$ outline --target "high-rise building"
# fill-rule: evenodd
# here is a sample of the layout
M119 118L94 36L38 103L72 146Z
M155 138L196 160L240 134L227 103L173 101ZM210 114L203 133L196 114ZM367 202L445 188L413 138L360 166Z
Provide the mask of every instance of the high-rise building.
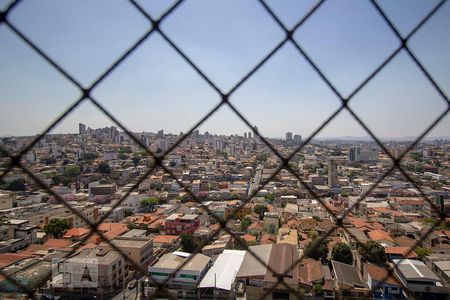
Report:
M378 160L378 151L375 149L362 149L359 147L352 147L354 148L350 149L349 158L350 161L359 162L364 162L362 163L369 162L374 162Z
M79 134L86 134L86 125L81 123L79 123Z
M354 147L350 149L349 154L349 160L353 162L357 160L357 156L359 156L360 148L358 147Z
M192 133L192 138L197 139L199 136L200 135L199 130L194 130Z
M292 132L287 132L286 135L286 141L292 141L292 138L293 136Z
M248 132L248 138L251 139L252 137L252 132Z
M328 185L332 188L338 187L339 186L338 182L337 173L337 164L335 160L330 159L329 161L328 172Z
M300 145L302 142L302 136L297 134L295 136L294 134L293 140L296 145Z
M244 139L247 139L247 132L244 132Z
M148 139L147 136L146 137L143 133L140 138L142 145L146 147L147 148L148 148L150 144Z
M157 138L163 138L164 137L164 133L163 129L162 129L158 131L157 134Z

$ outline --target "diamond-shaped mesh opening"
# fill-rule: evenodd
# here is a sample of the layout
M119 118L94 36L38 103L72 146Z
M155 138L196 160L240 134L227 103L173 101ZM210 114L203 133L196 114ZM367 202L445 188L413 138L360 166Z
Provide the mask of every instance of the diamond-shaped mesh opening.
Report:
M298 268L307 268L311 263L305 262L305 254L316 253L319 249L331 251L332 257L344 260L343 256L353 256L354 251L365 252L367 245L365 229L376 232L368 236L373 240L380 238L390 240L382 232L381 224L375 220L362 224L352 210L366 198L377 192L377 187L388 177L402 176L409 182L431 208L435 206L425 190L403 169L405 156L420 149L420 142L448 113L448 107L426 126L401 154L390 149L390 145L381 142L379 133L366 123L364 116L347 106L347 102L367 86L401 51L405 52L446 104L450 103L447 96L421 61L408 46L409 41L443 6L445 1L441 1L421 15L420 21L406 34L396 28L396 24L377 2L373 1L357 5L364 5L364 10L369 12L372 20L389 33L392 47L387 47L380 57L371 61L370 68L361 73L361 82L334 86L336 72L325 66L309 47L303 48L302 27L313 24L316 11L328 12L323 1L319 1L290 29L263 0L257 8L268 25L273 24L276 31L281 31L285 38L271 49L257 61L231 88L229 93L223 92L214 81L223 82L219 76L208 76L210 72L203 72L203 64L194 50L184 51L190 47L169 31L173 23L159 27L180 5L183 0L172 4L156 19L136 2L132 1L125 9L137 15L150 27L125 49L121 47L109 67L95 69L96 78L91 85L85 86L78 82L91 82L92 78L82 78L54 52L32 34L37 28L25 29L20 26L21 11L29 1L15 1L6 4L0 16L0 27L11 32L79 90L82 96L32 140L15 149L11 145L17 145L13 138L2 138L0 146L2 167L1 180L9 179L18 170L28 176L55 201L61 202L64 208L80 220L80 224L88 224L89 230L78 245L69 248L62 260L70 262L72 254L77 252L87 256L96 255L86 242L93 237L100 246L95 252L109 246L117 263L116 276L109 286L118 287L127 280L149 272L120 246L120 241L108 234L112 229L108 219L114 218L115 209L128 202L139 202L140 198L132 200L135 190L144 189L148 176L161 171L173 180L181 201L192 201L192 207L211 219L210 235L199 239L184 260L176 267L175 274L191 263L222 232L228 233L235 249L246 249L247 260L252 259L266 270L267 278L265 285L256 298L304 297L305 289L299 289ZM98 99L92 95L92 90L103 83L117 69L151 36L156 33L203 79L220 98L221 102L200 119L185 135L175 136L173 144L165 145L165 151L158 145L147 145L145 136L133 134L126 123L121 122L114 117L119 114L108 111L107 99ZM124 155L132 155L137 159L131 161L135 168L142 165L142 169L124 194L120 195L110 211L102 214L98 221L90 219L78 209L72 199L66 199L48 185L52 183L30 168L31 150L45 140L45 136L84 101L93 104L122 131L131 145L122 151ZM290 43L340 101L340 107L334 111L293 151L282 150L263 136L259 130L238 104L229 102L235 91L242 86L281 49L285 43ZM254 157L255 174L259 174L258 162L270 171L259 175L250 193L243 195L232 210L222 216L217 209L204 202L194 190L179 178L177 150L186 143L201 125L222 106L226 106L245 124L255 140L261 155ZM334 120L343 110L347 111L373 140L382 156L392 166L359 197L352 202L339 199L326 199L322 193L314 191L302 178L300 166L304 161L313 140L320 131ZM289 217L295 209L289 199L264 188L277 186L277 182L284 182L288 185L301 186L299 194L304 190L308 197L324 209L326 214L320 209L302 212L304 218L297 224ZM260 216L268 225L264 243L270 244L284 239L289 240L291 232L302 231L300 241L305 241L299 252L296 246L288 243L275 243L268 259L262 256L251 246L257 236L261 244L264 236L250 230L258 228L257 221L242 215L246 208L263 212ZM443 209L436 208L429 211L436 219L430 224L425 224L403 255L420 252L417 247L426 247L435 242L440 230L449 224L443 223L448 215ZM3 268L0 273L10 284L9 291L18 291L37 298L37 293L15 271ZM168 276L158 283L150 276L147 283L139 282L138 286L146 285L155 287L146 295L151 298L176 298L181 295L173 295L167 285L174 276ZM379 283L359 290L357 297L372 296L389 277L401 271L402 258L387 268ZM120 226L149 228L144 219L130 214L126 222ZM281 206L287 203L281 217L287 220L285 228L275 232L280 217L274 204L279 202ZM348 267L332 261L334 277L339 279L336 269L342 274ZM158 251L149 259L152 263L156 262L165 251ZM321 228L314 227L313 221L328 219ZM281 264L272 263L276 257L290 257ZM346 204L344 211L333 209L337 204ZM87 265L82 274L87 279L91 278ZM169 252L178 248L178 241L174 240ZM179 17L186 10L173 15L174 20ZM125 265L136 273L123 271ZM368 261L373 259L370 254L364 253ZM79 274L74 270L65 270L66 273ZM355 231L355 227L368 227L360 231ZM49 12L43 7L39 7L43 13ZM340 90L345 90L346 97L341 95ZM270 211L264 215L264 206ZM101 168L108 172L108 165ZM241 15L229 13L233 17ZM329 287L322 287L324 292Z

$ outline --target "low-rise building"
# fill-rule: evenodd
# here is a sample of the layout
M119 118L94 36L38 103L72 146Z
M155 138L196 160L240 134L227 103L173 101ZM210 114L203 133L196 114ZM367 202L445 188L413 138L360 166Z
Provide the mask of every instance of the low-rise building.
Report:
M200 219L198 215L192 214L172 214L165 219L165 233L169 235L179 235L185 233L193 233L200 225Z
M406 287L405 298L410 296L416 299L447 299L448 295L448 290L446 286L442 284L438 277L422 262L418 260L406 259L401 260L396 259L392 260L395 265L394 273L398 280Z
M100 294L117 290L122 288L125 274L125 261L122 255L116 251L106 249L102 247L90 249L86 248L69 258L62 259L54 262L51 286L55 291L77 293L82 293L88 289L90 293L96 294Z
M298 252L296 246L288 244L270 244L266 245L252 246L248 248L259 257L259 261L251 253L247 252L244 257L244 260L236 276L237 279L236 292L238 296L246 294L246 299L261 299L262 296L266 295L266 299L297 299L296 294L292 293L285 285L277 284L279 275L284 274L283 279L287 286L291 289L297 291L299 286L298 279L298 266L291 267L298 259ZM275 271L276 274L272 273L271 270Z
M129 257L136 265L141 266L145 268L149 265L151 257L153 253L153 243L151 237L129 237L119 236L109 241L114 245L123 253ZM107 242L100 244L103 248L112 250L112 246ZM132 269L136 268L132 264L128 262L127 265Z
M331 262L332 266L335 288L337 291L337 295L341 297L355 297L353 298L363 297L368 294L370 290L367 284L361 277L359 273L354 266L332 260Z
M6 266L2 266L2 272L6 274L11 278L20 284L24 287L30 290L36 290L43 286L51 277L52 270L51 267L51 263L49 262L34 258L25 258ZM0 291L16 292L20 292L22 291L13 281L3 278L0 282Z
M279 229L279 214L276 212L265 212L264 215L263 225L264 227L264 231L270 234L277 234Z
M234 285L237 273L243 261L246 251L236 250L224 250L224 252L218 256L213 265L206 274L199 285L201 297L201 299L233 299L234 297L235 286Z
M165 282L182 264L183 266L176 274L167 281L166 286L170 292L175 294L180 298L199 298L197 287L205 275L209 268L210 264L210 258L202 254L198 253L194 255L183 252L175 252L165 254L153 265L148 267L149 275L156 283ZM156 291L156 286L149 286L146 290L147 297ZM189 258L189 262L185 263L186 262Z
M389 272L386 268L382 268L372 264L368 263L364 263L363 272L364 277L368 285L372 290L372 294L375 299L394 299L401 300L405 299L403 288L399 281L391 274Z

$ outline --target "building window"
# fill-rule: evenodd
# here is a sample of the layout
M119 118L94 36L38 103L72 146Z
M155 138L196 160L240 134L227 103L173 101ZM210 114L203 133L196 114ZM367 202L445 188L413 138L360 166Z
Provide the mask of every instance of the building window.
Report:
M169 275L169 273L159 272L150 272L150 275L153 276L161 276L168 277Z

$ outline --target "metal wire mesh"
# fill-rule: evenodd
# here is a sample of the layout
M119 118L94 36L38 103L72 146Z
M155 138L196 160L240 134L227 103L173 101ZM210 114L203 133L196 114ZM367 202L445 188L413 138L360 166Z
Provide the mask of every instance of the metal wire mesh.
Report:
M229 234L260 263L265 264L227 225L229 220L278 174L282 170L286 170L294 176L313 198L317 200L334 219L335 224L323 235L283 274L277 275L277 282L260 298L265 298L280 284L298 298L304 298L300 292L291 288L284 280L285 275L297 267L301 260L312 251L334 231L339 229L345 232L361 243L343 224L345 217L391 173L397 170L417 189L422 197L440 215L440 220L417 240L415 246L410 248L409 253L425 239L437 227L448 217L428 197L421 188L402 167L401 163L406 154L411 150L449 113L450 103L447 95L408 46L409 40L445 4L446 0L440 1L406 36L402 36L387 15L375 0L370 1L373 7L399 40L401 44L351 92L348 97L344 97L315 61L308 55L299 42L293 39L294 33L314 14L318 11L326 0L321 0L315 5L291 28L287 28L273 10L264 0L258 2L285 34L284 39L276 45L227 92L220 89L214 82L162 29L160 24L172 14L184 1L178 0L157 19L152 17L134 0L129 1L130 5L146 18L151 27L118 58L89 86L84 86L27 36L11 23L8 17L22 0L18 0L11 3L4 11L0 12L0 26L6 26L43 59L81 91L82 95L28 145L16 155L0 148L0 152L11 159L11 163L0 176L0 180L14 168L18 168L27 174L42 188L61 202L73 213L90 226L91 232L81 240L80 245L87 241L93 234L97 234L115 250L120 251L117 246L110 242L97 227L108 218L110 213L117 207L158 167L174 179L178 179L174 172L163 164L164 159L200 126L223 106L230 108L240 120L250 128L254 133L273 153L280 161L278 168L254 191L234 211L226 220L222 220L209 210L194 193L180 181L178 181L184 191L204 209L220 226L209 239L200 244L194 252L199 253L202 248L213 240L223 230ZM152 166L114 206L111 211L94 224L70 204L56 193L43 181L26 167L22 162L23 156L29 151L47 134L83 102L90 102L126 133L128 137L150 155L153 160ZM161 154L153 153L123 124L118 121L90 92L102 82L127 59L152 35L159 35L220 97L221 101L197 122L167 150ZM263 136L259 132L229 100L232 95L287 43L291 43L300 56L304 58L325 84L340 101L341 105L309 136L289 156L284 156ZM376 143L379 147L392 161L392 166L358 200L341 215L337 215L325 204L325 200L307 185L299 175L289 164L293 157L307 145L333 120L344 111L347 111ZM437 117L398 158L394 157L382 142L348 104L363 88L401 52L406 53L449 107ZM150 298L163 295L169 298L178 298L168 292L166 285L171 276L160 284L149 278L157 288ZM4 276L22 291L33 298L36 291L30 290L0 269L0 274ZM148 272L126 255L121 253L124 259L145 276ZM371 292L378 290L381 284L395 271L390 268L385 278L377 285L371 288ZM190 260L186 260L172 275L173 276ZM66 257L70 257L78 248L74 248ZM277 273L267 266L272 273Z

